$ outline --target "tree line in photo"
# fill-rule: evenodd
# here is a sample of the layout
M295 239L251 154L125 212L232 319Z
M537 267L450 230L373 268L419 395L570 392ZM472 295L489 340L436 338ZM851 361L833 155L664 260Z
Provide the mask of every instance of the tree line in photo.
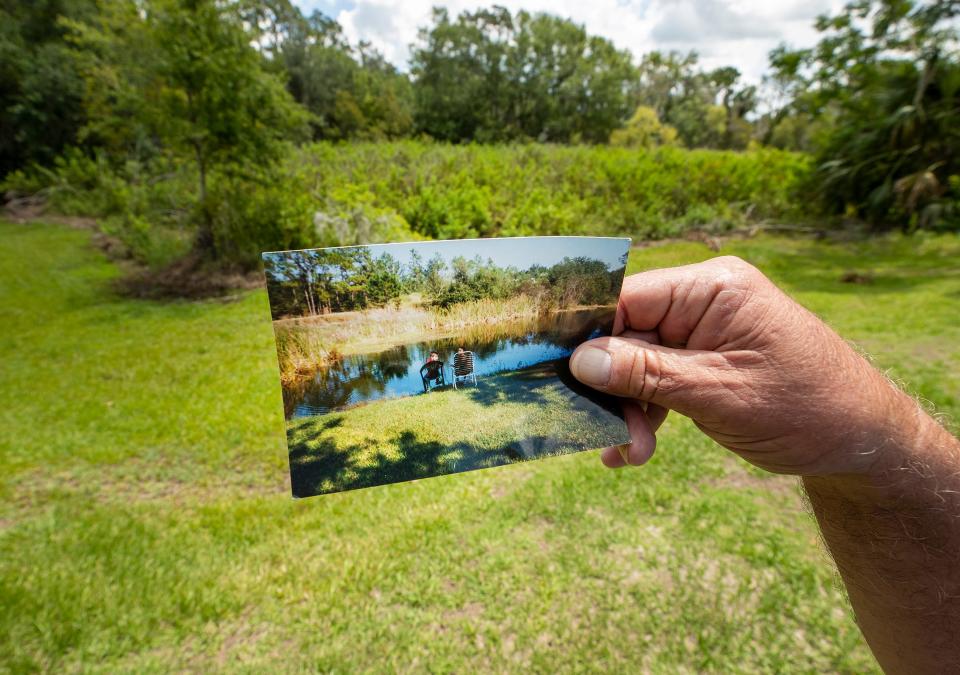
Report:
M343 248L276 253L264 255L264 266L273 319L300 317L399 305L403 296L418 293L423 304L442 309L461 303L487 299L501 300L523 295L535 300L541 308L562 308L612 304L616 302L626 263L625 258L619 267L611 270L602 261L585 257L566 257L550 267L534 264L525 270L499 266L489 259L456 257L448 264L438 253L428 260L414 251L408 264L402 264L387 252L376 256L369 248Z
M718 164L734 153L756 158L757 172L772 170L759 146L797 152L804 166L792 213L732 197L719 188L707 203L685 205L675 221L682 227L712 224L719 209L754 218L810 219L838 223L857 217L877 228L957 228L960 224L960 64L957 34L960 0L856 0L814 23L822 38L812 49L779 48L770 54L768 74L761 83L747 83L735 68L705 68L695 53L629 52L561 16L491 7L458 13L437 7L422 29L403 72L366 43L351 44L336 21L318 11L306 14L289 0L0 0L0 188L11 200L43 200L60 213L91 216L139 262L157 270L188 260L198 273L255 269L259 251L322 246L326 222L360 242L472 229L474 214L495 226L501 221L473 182L449 196L402 175L412 167L394 165L376 189L325 190L323 158L340 151L327 143L413 139L425 143L612 145L639 155L677 148L715 151ZM604 171L576 176L575 197L625 190ZM402 189L417 193L418 208L398 212L379 202L380 189ZM556 219L558 231L581 216L552 211L533 220ZM435 221L434 202L450 202L455 222ZM662 198L681 202L685 191L676 188ZM529 234L522 219L511 234Z

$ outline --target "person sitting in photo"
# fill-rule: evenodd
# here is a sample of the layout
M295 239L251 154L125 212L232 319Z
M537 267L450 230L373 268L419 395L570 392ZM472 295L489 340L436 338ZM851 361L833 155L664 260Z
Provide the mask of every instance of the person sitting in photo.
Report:
M453 360L453 366L454 378L453 383L455 388L459 380L470 378L476 385L476 376L474 370L473 352L465 350L463 346L459 346Z
M429 391L431 385L436 386L445 384L444 371L444 367L438 352L431 351L427 360L421 368L420 373L425 391Z

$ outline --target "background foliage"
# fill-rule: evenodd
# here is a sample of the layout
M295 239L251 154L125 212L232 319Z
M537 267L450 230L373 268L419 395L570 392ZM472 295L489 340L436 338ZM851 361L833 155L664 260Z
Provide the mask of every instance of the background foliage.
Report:
M416 293L425 304L445 309L460 303L488 300L505 300L519 296L532 300L536 306L562 308L616 303L625 267L626 259L617 269L609 269L602 261L583 257L566 258L550 267L533 265L525 269L499 266L491 259L456 257L448 265L439 253L426 261L414 251L410 263L402 264L387 252L377 253L368 248L338 248L321 250L292 251L264 255L264 270L274 319L359 310L399 303L402 295Z
M604 235L654 239L679 235L691 228L722 232L754 222L803 218L811 196L808 181L810 160L806 155L765 148L743 153L665 147L646 151L602 146L513 145L509 146L453 145L407 141L384 143L316 144L295 148L260 181L217 173L210 182L208 200L218 255L249 270L259 265L260 251L422 239L538 235ZM159 159L148 172L139 162L113 168L103 154L92 160L79 153L68 153L50 169L9 179L26 191L42 189L57 210L74 215L106 214L104 228L124 241L138 260L162 264L190 252L193 212L177 199L196 182L196 164Z
M744 83L736 68L703 69L696 54L625 52L563 17L492 7L453 15L439 7L421 32L406 72L400 72L367 44L349 44L336 22L316 11L307 17L288 0L43 0L33 3L0 0L0 169L9 198L41 194L63 211L99 217L103 229L124 241L134 258L158 268L185 259L198 269L253 269L258 250L407 238L557 233L614 233L649 239L705 226L722 229L753 221L864 218L877 228L955 228L960 222L960 170L957 165L960 71L956 23L959 0L856 0L835 15L818 18L819 45L799 52L785 45L771 53L770 74L760 86ZM802 158L759 149L764 146L804 153ZM380 146L355 143L379 143L410 137L418 140Z
M956 0L928 2L858 0L849 4L842 14L818 19L817 28L824 37L814 49L794 51L782 47L771 55L775 79L790 101L778 114L785 120L791 116L812 120L823 127L816 142L811 144L817 159L817 179L820 195L828 209L858 214L879 225L900 225L910 228L957 225L960 178L960 134L957 123L960 116L960 62L958 58L957 21L960 5Z

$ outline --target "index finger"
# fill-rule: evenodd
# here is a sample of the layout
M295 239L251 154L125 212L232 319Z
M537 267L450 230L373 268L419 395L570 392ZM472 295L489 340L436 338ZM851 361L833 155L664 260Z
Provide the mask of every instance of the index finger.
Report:
M724 303L718 308L715 304L716 299L725 292L735 292L745 286L743 277L752 267L740 259L727 256L689 265L648 271L633 275L624 280L614 327L614 335L630 330L642 332L657 331L665 344L672 346L687 346L697 329L705 325L712 330L718 329L718 322L729 317L730 303ZM705 345L697 345L698 349L711 348Z

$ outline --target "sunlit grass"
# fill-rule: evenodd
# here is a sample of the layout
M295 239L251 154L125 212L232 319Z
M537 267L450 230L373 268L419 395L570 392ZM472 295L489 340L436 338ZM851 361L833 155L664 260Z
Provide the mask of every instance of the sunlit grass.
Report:
M291 421L288 426L294 494L304 496L472 470L621 443L628 440L622 421L604 409L572 394L557 376L552 365L544 364L523 370L479 377L476 384L468 383L458 389L448 387L398 399L376 401L336 413Z
M254 292L235 303L148 303L117 298L109 288L117 270L90 247L88 233L53 226L0 224L0 661L0 670L147 671L570 671L875 671L792 480L747 470L678 417L667 420L656 457L644 470L607 472L592 452L303 500L291 501L276 358L265 292ZM960 410L960 247L954 236L837 243L770 238L728 243L721 250L751 259L913 390L955 418ZM706 259L715 253L692 243L633 252L630 270ZM870 284L844 284L839 278L852 271L873 277Z

